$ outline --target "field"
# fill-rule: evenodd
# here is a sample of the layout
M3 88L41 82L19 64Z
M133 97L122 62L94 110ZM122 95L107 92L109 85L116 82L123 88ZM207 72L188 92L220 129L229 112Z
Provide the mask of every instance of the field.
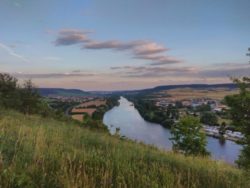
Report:
M97 107L103 105L107 104L106 103L106 100L97 99L95 100L82 103L76 107L85 108L91 106L96 106Z
M158 97L160 95L170 95L170 98L174 100L194 99L197 98L209 98L217 100L222 100L226 95L230 95L235 94L239 91L235 90L231 90L220 88L222 89L210 90L197 90L189 88L184 88L182 89L176 89L164 91L157 93Z
M115 137L110 136L107 132L96 130L90 130L72 122L63 122L37 116L27 116L11 111L0 111L0 187L56 187L130 187L170 187L182 188L195 187L248 187L247 176L243 171L219 161L213 161L207 158L187 157L175 153L162 151L152 147Z
M75 115L71 115L72 119L82 122L84 117L84 115L82 114L73 114Z
M82 114L86 113L90 115L90 116L97 110L94 108L73 108L71 112L74 113L82 113Z
M95 99L95 100L85 102L78 105L74 107L71 111L72 115L71 116L72 118L79 121L83 121L84 114L86 114L86 112L89 116L93 116L91 115L97 110L95 109L103 105L106 105L106 100L99 99Z

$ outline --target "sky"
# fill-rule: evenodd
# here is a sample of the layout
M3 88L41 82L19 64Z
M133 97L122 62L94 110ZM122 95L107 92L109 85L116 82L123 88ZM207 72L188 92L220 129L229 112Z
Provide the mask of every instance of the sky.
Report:
M10 74L21 80L31 79L37 87L44 87L77 88L88 91L106 90L126 90L148 88L160 85L169 85L199 83L209 84L231 82L230 77L238 77L250 74L249 57L245 56L250 45L250 0L134 0L0 0L0 72Z

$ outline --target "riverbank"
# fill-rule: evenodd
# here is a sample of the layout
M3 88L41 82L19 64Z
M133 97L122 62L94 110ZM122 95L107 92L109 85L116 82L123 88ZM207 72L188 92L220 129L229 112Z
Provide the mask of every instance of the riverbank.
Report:
M221 139L222 137L227 140L232 140L230 141L238 142L244 138L244 135L242 133L235 131L234 132L229 130L226 130L224 135L221 135L218 127L213 126L203 125L203 128L206 134L206 135L211 136L215 138Z
M171 136L170 129L166 128L159 124L153 123L147 121L143 118L135 107L126 99L122 97L120 100L120 105L116 107L105 113L104 117L103 122L108 128L111 134L115 134L116 129L120 130L120 135L136 141L145 143L146 144L153 145L161 149L170 150L172 149L172 142L168 139L172 137ZM232 141L228 140L226 142L222 142L214 137L207 137L207 150L210 152L213 159L226 161L227 163L234 164L234 161L238 159L242 146Z
M180 116L178 114L177 116L178 111L175 107L171 106L168 110L170 112L163 111L156 107L151 101L147 101L130 97L129 99L138 111L143 118L147 121L154 123L157 123L161 125L166 128L170 129L172 125L173 125L179 121L175 119ZM219 139L224 138L222 139L233 141L238 143L244 137L241 132L235 131L226 130L224 135L223 136L220 134L219 127L213 126L203 125L203 129L207 136L213 137L214 138Z

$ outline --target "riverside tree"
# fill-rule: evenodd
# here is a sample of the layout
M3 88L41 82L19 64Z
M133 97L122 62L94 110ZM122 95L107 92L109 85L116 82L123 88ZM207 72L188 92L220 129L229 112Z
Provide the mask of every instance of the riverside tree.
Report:
M173 144L173 149L174 151L178 151L185 154L186 155L200 155L204 156L209 155L209 153L206 149L206 138L205 133L201 131L202 126L199 119L193 116L186 116L181 119L179 123L178 123L174 126L173 127L171 131L172 135L171 139Z
M232 120L233 120L233 124L239 128L244 135L244 139L242 140L243 144L243 149L237 161L237 163L241 168L250 169L250 78L248 77L244 77L240 79L234 79L234 83L238 84L239 89L239 93L234 95L227 96L226 95L225 100L227 104L230 108L230 112Z
M215 113L211 112L203 112L201 115L200 122L201 120L201 123L208 125L213 125L213 126L218 124L218 118Z

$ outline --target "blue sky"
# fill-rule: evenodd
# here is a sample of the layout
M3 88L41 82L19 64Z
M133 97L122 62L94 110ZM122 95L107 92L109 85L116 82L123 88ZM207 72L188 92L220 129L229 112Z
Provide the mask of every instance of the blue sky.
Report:
M85 90L115 90L132 89L152 87L158 85L192 83L217 83L230 82L229 76L241 76L250 73L249 59L245 55L250 44L250 0L191 0L187 1L181 0L74 0L0 0L0 71L9 73L21 79L32 79L38 87L54 87L77 88Z

